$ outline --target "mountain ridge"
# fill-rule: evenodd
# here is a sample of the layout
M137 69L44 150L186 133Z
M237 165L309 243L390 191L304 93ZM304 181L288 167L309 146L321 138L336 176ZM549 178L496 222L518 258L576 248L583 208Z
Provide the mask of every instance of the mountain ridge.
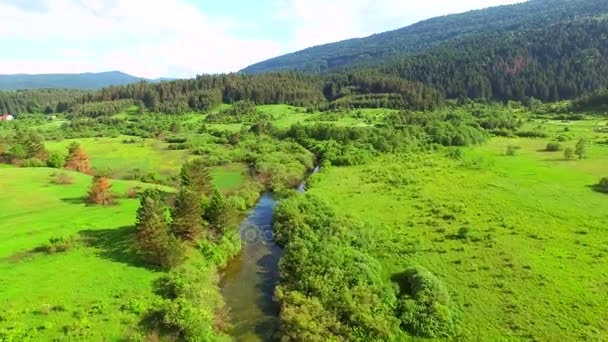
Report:
M153 79L149 79L138 77L119 71L108 71L104 72L66 73L30 74L26 73L14 74L0 74L0 90L46 89L72 89L95 90L101 89L108 86L123 85L144 81L149 82L157 82L170 79L165 78Z

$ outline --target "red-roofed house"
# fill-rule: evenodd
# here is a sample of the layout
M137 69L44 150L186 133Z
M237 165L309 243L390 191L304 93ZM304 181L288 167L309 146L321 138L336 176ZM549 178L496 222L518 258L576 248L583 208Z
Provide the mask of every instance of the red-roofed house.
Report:
M10 121L14 120L14 117L12 115L8 114L2 114L4 115L0 116L0 121Z

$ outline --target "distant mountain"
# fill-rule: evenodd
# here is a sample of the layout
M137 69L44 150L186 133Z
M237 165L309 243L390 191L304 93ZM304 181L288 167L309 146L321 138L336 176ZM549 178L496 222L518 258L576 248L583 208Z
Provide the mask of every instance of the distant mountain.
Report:
M98 89L113 85L122 85L144 81L151 81L144 78L141 78L117 71L110 72L71 74L44 74L32 75L28 74L0 75L0 90L37 89Z
M289 70L293 71L320 72L361 64L371 65L384 63L385 61L422 53L446 43L467 39L474 40L487 34L504 34L541 29L558 24L586 18L606 16L608 12L608 0L531 0L524 3L506 6L502 6L435 18L393 31L373 35L367 38L353 39L319 46L267 60L250 66L242 70L243 73L257 73Z

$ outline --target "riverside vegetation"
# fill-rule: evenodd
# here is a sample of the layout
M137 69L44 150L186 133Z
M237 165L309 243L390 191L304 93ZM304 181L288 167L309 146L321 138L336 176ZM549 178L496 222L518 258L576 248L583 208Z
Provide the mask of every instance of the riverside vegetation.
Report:
M279 336L286 340L358 340L427 337L488 338L506 336L530 338L597 338L604 335L605 311L594 303L605 301L605 292L598 291L604 253L605 166L608 161L606 118L581 115L564 121L553 103L536 109L537 114L520 104L499 105L470 102L450 105L432 112L381 110L344 110L317 112L298 107L237 105L220 107L207 116L141 114L137 108L93 121L94 129L76 124L83 118L66 119L65 124L52 126L33 117L2 126L4 162L14 166L1 168L3 217L2 265L4 277L1 331L4 339L69 337L75 339L155 338L197 340L223 340L230 334L229 313L220 294L216 272L240 250L237 222L265 188L284 195L275 213L275 239L284 249L276 295L280 308ZM318 159L323 169L308 182L308 195L298 197L290 192ZM561 318L552 316L552 307L580 318L564 326ZM573 299L586 297L585 307ZM524 305L539 298L544 304Z

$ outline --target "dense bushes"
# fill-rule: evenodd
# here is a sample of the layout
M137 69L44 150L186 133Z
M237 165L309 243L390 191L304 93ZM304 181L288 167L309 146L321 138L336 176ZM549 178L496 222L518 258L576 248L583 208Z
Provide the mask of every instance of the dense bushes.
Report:
M340 231L350 231L349 223L338 219L329 207L314 197L308 195L300 197L292 197L282 202L276 210L275 223L276 240L285 247L285 253L280 263L281 280L276 292L281 308L281 334L285 340L307 340L314 341L337 340L387 340L396 335L398 328L398 321L393 315L393 310L396 305L396 297L389 282L383 279L380 265L377 261L353 247Z
M419 266L409 268L403 273L395 277L395 281L399 284L401 292L399 300L399 304L398 313L401 320L401 325L403 329L417 336L428 337L448 337L454 334L454 324L452 314L450 308L450 299L449 294L441 282L430 272L424 268Z
M280 317L280 333L284 341L310 341L345 340L350 341L403 340L405 333L427 337L446 337L455 335L455 328L450 308L449 295L440 281L429 272L420 267L409 268L403 273L388 280L378 260L364 252L365 240L364 228L337 216L329 206L314 196L307 194L288 198L278 205L275 212L275 240L284 247L284 255L280 262L280 281L275 293L281 306ZM399 285L401 291L397 294L391 280Z
M161 318L161 323L164 328L177 334L181 340L190 341L217 341L221 334L214 329L216 312L222 305L222 299L220 294L216 289L216 280L214 270L209 270L209 265L198 262L193 262L178 267L159 281L160 292L166 300L158 313Z

